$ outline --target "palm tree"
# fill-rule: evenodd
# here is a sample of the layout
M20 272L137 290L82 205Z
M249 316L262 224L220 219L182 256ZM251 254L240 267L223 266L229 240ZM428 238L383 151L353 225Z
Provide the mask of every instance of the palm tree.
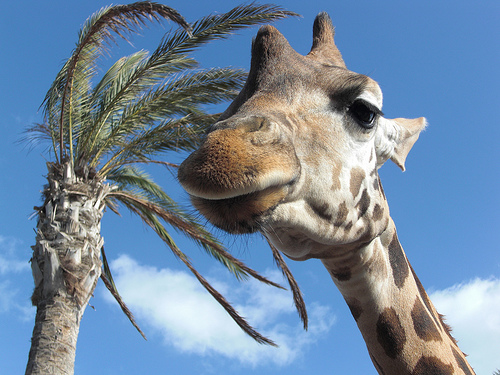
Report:
M155 231L171 250L188 268L215 299L219 302L242 329L259 342L273 345L272 341L257 333L210 284L194 268L187 255L177 247L167 227L180 232L190 238L240 279L251 277L278 287L229 254L224 248L198 221L179 205L138 166L142 164L160 164L172 169L177 166L159 159L162 152L192 150L197 147L200 137L217 116L206 112L205 106L233 99L247 75L243 71L228 68L199 69L196 61L188 54L211 40L227 38L234 30L296 14L275 6L251 4L237 7L224 14L207 16L190 25L172 8L156 3L138 2L133 4L106 7L91 16L82 27L76 47L57 75L43 102L44 122L28 129L26 139L32 141L48 140L51 161L47 162L48 171L42 206L35 208L38 219L31 263L35 285L32 301L37 310L26 374L72 374L79 325L86 306L100 277L136 328L140 331L117 291L106 259L100 229L100 222L106 207L117 214L120 206L127 208ZM154 52L140 51L118 60L101 76L97 75L97 60L117 36L125 39L148 21L168 19L180 26L178 30L166 35Z

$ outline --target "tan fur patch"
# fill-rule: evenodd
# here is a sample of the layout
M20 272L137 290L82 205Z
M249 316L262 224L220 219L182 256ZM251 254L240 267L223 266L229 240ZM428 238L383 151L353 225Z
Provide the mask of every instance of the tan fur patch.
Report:
M351 170L350 185L350 190L354 198L357 196L360 190L363 181L365 177L365 173L363 169L359 168L354 168Z
M341 188L341 183L340 178L341 168L339 168L335 166L335 168L333 168L332 179L332 186L331 188L333 191L342 189Z

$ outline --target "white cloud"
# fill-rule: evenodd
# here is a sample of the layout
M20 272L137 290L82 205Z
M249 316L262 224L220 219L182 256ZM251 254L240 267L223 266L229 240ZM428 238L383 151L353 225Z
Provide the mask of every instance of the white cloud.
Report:
M31 320L33 316L33 310L27 296L31 293L32 283L26 283L26 276L30 273L30 266L27 259L19 260L25 253L20 252L19 248L22 246L22 242L14 238L0 235L0 313L8 313L15 312L17 318L24 320ZM19 295L23 295L27 298L20 298Z
M460 348L469 355L468 360L478 374L492 374L495 370L500 368L500 279L493 278L485 280L477 278L467 283L459 284L441 291L431 292L431 297L438 311L446 316L446 320L453 330L452 334L459 342Z
M0 275L2 275L11 272L20 272L28 270L30 268L29 264L27 260L21 260L17 259L16 248L19 244L21 242L13 238L0 235Z
M199 284L193 276L186 272L152 267L141 265L128 256L122 256L111 263L114 277L121 295L140 320L145 321L161 333L167 343L182 351L206 355L217 353L252 366L273 363L280 365L288 364L295 360L309 345L315 342L330 329L336 319L328 308L317 304L309 305L310 327L308 332L303 330L295 311L289 292L279 290L254 281L234 284L219 280L209 280L213 285L228 298L242 315L263 334L276 342L280 348L275 348L258 344L241 331L228 315ZM276 279L279 273L274 271L266 273L269 278ZM289 317L292 324L284 321Z
M9 282L7 281L2 281L4 282L0 282L0 313L8 311L14 300L15 294L16 294L12 289Z

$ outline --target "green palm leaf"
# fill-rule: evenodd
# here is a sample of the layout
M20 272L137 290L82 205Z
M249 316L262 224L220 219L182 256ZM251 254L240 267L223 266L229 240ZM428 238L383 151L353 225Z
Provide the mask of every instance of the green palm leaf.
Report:
M123 201L127 202L127 198L131 198L126 204L131 211L139 215L144 222L151 227L168 246L172 250L173 254L183 262L198 280L201 284L219 303L228 313L239 326L243 330L251 337L259 343L277 346L273 341L263 336L258 332L252 328L244 318L240 316L227 300L216 290L210 285L206 279L202 277L200 273L194 268L189 259L177 246L170 235L165 229L158 218L147 205L143 205L143 203L131 197L126 198L122 196Z
M266 279L231 255L223 246L196 218L181 207L147 174L139 168L138 164L159 164L171 167L176 165L160 159L165 152L191 150L197 146L210 125L220 116L206 110L212 105L232 100L244 84L246 73L241 70L228 68L200 69L198 62L189 55L210 41L227 38L236 31L246 27L279 19L296 14L272 5L241 5L224 14L206 16L190 25L173 9L157 3L139 2L133 4L112 6L101 9L87 20L80 31L76 47L57 75L43 101L44 122L28 129L26 137L30 142L50 141L49 149L55 160L50 169L61 172L49 173L49 188L70 186L81 184L90 186L81 191L95 191L94 186L105 186L99 189L105 196L96 198L117 215L122 207L138 215L164 242L167 246L188 268L206 289L225 309L241 328L260 343L274 344L254 330L210 284L196 270L186 254L177 247L169 231L172 229L186 236L224 266L238 279L253 278L276 287L282 287ZM159 21L166 18L180 26L177 31L167 34L153 52L139 51L120 59L98 78L98 60L117 38L126 39L149 21ZM117 291L103 248L99 247L102 257L102 280L136 328L141 332ZM77 197L81 192L77 189L71 192Z
M72 134L72 128L79 125L81 112L88 110L89 100L89 92L91 88L91 79L96 73L96 60L105 50L104 46L114 40L114 33L127 41L126 33L136 33L138 27L146 24L147 20L153 19L159 21L163 18L172 20L188 30L188 24L174 9L164 5L148 2L138 2L132 4L106 7L97 12L88 19L79 33L79 38L76 48L57 76L46 96L44 101L46 114L53 131L58 130L59 138L60 161L62 161L64 150L64 134L67 133L68 137L67 141L71 152L73 143ZM74 118L76 123L72 124Z
M210 69L186 74L147 93L138 100L125 107L111 130L93 152L94 156L90 162L91 165L96 165L101 155L107 152L112 158L101 168L101 175L105 175L115 163L119 164L130 157L147 159L159 152L170 150L191 150L198 145L199 135L206 127L207 123L213 123L214 116L205 114L200 106L222 102L234 97L238 93L233 87L241 87L244 81L245 75L242 71L230 69ZM160 124L153 127L148 126L153 123Z

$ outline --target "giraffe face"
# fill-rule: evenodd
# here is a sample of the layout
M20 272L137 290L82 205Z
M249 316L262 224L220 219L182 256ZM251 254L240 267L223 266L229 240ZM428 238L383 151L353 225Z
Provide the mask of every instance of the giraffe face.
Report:
M378 176L378 169L389 157L402 167L407 152L424 124L423 120L386 119L382 117L382 93L377 83L368 77L347 70L333 42L333 28L328 20L316 18L313 48L307 56L297 54L277 30L269 26L261 28L253 44L251 69L245 87L216 124L212 126L202 146L184 161L179 170L179 180L191 196L194 206L214 225L232 233L244 233L260 231L278 248L293 259L301 260L313 257L327 257L332 245L347 246L368 242L384 230L388 221L388 208Z

